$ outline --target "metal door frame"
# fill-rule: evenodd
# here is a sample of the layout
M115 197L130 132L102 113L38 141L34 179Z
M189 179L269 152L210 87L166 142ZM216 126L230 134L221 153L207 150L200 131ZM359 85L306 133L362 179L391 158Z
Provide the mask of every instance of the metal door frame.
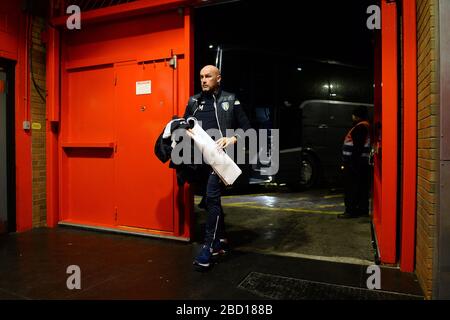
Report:
M6 137L7 149L6 153L7 169L7 199L8 203L7 208L7 232L16 232L16 188L15 149L15 93L14 83L15 75L15 63L12 61L0 59L0 65L5 69L6 77L6 108L7 106L6 115Z
M376 78L375 89L375 108L382 112L377 117L377 110L374 111L374 123L377 127L377 119L381 125L381 133L380 148L375 158L374 181L374 195L373 226L381 263L392 264L397 263L397 234L398 174L398 82L399 78L398 71L398 13L397 3L386 0L381 0L382 24L381 28L379 46L381 45L381 50L377 51L380 64L375 64L379 69L381 78ZM377 133L374 139L378 139Z

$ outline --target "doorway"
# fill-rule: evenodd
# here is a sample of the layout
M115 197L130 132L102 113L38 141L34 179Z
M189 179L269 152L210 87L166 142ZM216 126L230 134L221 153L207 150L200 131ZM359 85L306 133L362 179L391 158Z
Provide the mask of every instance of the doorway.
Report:
M274 129L279 131L279 171L265 180L260 166L242 168L245 175L227 192L222 201L229 240L233 247L240 250L361 264L373 264L376 258L372 243L371 218L368 214L350 220L336 219L345 210L342 165L342 145L345 135L352 127L352 112L359 106L367 107L370 120L374 112L374 58L377 32L367 28L367 9L373 1L349 1L344 4L328 0L306 3L296 7L287 1L277 2L276 6L264 4L253 5L250 1L242 0L236 2L201 8L196 13L195 30L206 30L196 38L195 49L196 55L195 68L196 76L203 65L214 64L221 68L223 90L236 93L254 129ZM209 27L222 16L233 16L234 26L216 26L213 31ZM201 242L204 214L198 209L197 238ZM198 78L194 77L196 92L200 91ZM260 116L263 109L264 117Z
M15 232L15 180L14 157L14 68L14 64L6 60L0 60L0 233Z

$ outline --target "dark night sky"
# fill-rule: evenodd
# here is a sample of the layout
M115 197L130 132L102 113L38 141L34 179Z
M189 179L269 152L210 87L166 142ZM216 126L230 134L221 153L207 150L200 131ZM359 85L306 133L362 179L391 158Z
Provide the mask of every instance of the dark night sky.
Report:
M373 31L367 30L366 21L369 15L365 12L368 6L377 2L376 0L354 0L288 1L284 0L272 1L272 6L266 1L256 1L244 0L242 1L201 8L196 11L195 26L196 46L198 57L202 58L202 51L209 43L239 46L253 46L294 52L299 55L314 58L339 61L351 64L370 66L373 62Z

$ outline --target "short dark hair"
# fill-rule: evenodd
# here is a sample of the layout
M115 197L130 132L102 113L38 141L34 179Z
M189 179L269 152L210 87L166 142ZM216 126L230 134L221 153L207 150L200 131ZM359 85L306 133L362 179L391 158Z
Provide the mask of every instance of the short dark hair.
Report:
M368 117L368 112L366 107L364 106L360 106L354 110L352 114L362 119L367 119Z

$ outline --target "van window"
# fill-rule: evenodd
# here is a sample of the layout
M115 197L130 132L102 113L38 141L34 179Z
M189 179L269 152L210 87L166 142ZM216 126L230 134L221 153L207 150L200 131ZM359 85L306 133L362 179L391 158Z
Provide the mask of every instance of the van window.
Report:
M304 126L318 126L322 124L328 125L329 115L329 106L328 102L324 101L323 102L319 101L312 101L310 102L306 102L301 106L302 112L302 118Z
M301 107L302 113L302 127L303 131L302 140L304 147L314 148L318 152L326 149L328 138L329 114L329 105L327 101L313 101L306 101Z
M352 127L352 114L355 109L361 105L352 103L345 103L338 102L340 103L331 104L330 113L330 124L334 127L344 128L348 128ZM367 107L369 118L369 122L371 122L373 115L373 105Z

